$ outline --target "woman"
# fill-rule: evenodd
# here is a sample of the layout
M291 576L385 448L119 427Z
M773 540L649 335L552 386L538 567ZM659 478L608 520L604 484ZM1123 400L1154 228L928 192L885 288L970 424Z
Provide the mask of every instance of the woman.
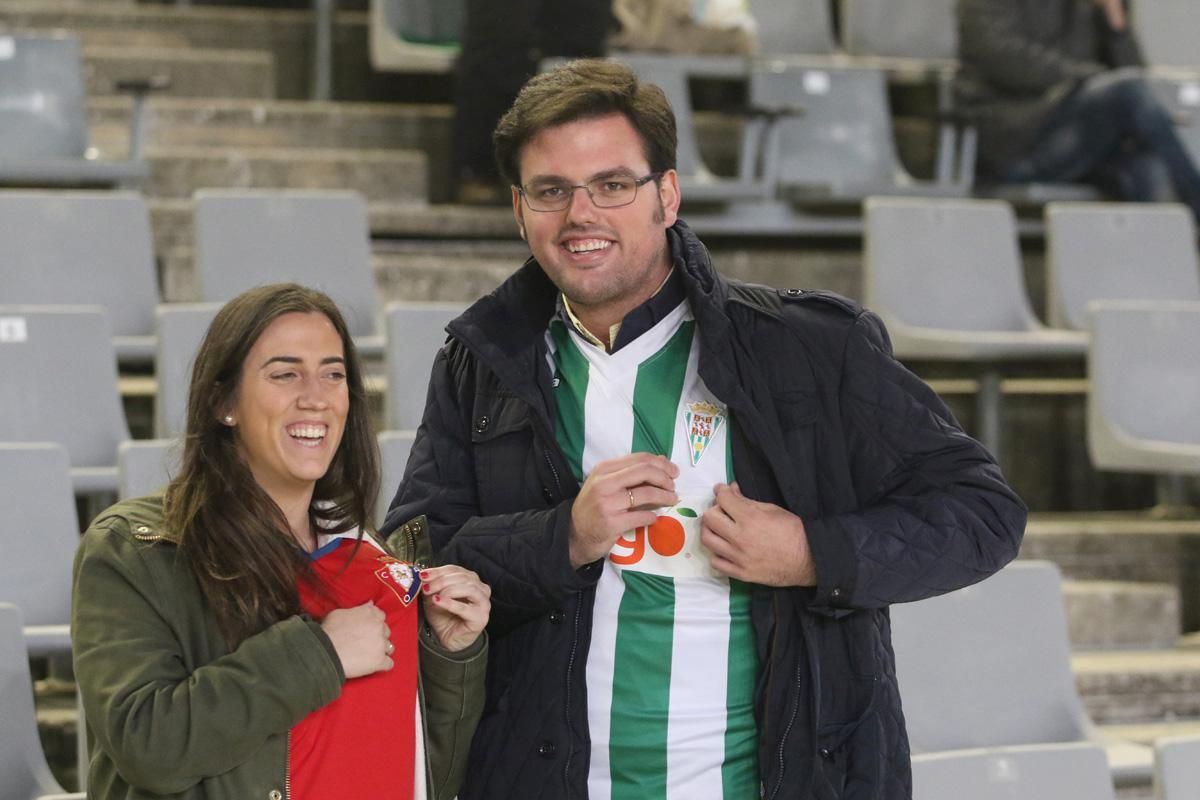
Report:
M428 544L407 536L394 558L364 535L378 484L377 456L359 362L344 321L329 297L292 283L253 289L230 301L216 316L195 358L181 470L162 494L125 501L103 512L85 533L75 562L72 627L75 667L87 719L91 758L88 792L90 800L170 797L227 800L449 799L456 794L480 709L490 591L475 574L456 566L428 567Z

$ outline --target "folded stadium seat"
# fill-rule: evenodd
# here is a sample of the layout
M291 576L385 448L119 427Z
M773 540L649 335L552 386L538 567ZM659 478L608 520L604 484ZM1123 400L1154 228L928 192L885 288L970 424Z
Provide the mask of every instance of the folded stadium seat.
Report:
M1065 798L1086 798L1090 800L1112 800L1115 796L1104 749L1097 744L1051 744L944 752L915 756L912 761L914 800L1061 800Z
M33 683L22 633L22 615L18 606L0 602L0 776L0 800L85 800L85 793L65 793L50 771L39 736L33 696Z
M744 60L734 57L659 55L621 52L613 57L633 68L640 80L660 86L666 96L676 116L677 136L676 166L684 202L716 203L723 204L740 200L768 197L768 187L757 172L757 156L764 130L762 118L752 118L744 124L738 177L718 177L704 163L698 147L689 81L691 77L706 75L710 77L745 77Z
M465 12L465 0L369 0L369 53L372 66L381 71L420 72L451 72L459 50L458 44Z
M437 353L448 337L445 327L468 307L466 303L392 302L386 306L386 361L388 384L385 405L385 425L390 430L415 430L422 420L432 367Z
M0 53L5 67L0 72L0 185L35 186L135 185L149 176L149 164L140 158L120 161L89 158L87 117L80 43L76 37L60 34L43 35L25 33L0 35Z
M1155 760L1154 779L1156 800L1194 800L1200 796L1200 736L1180 736L1159 739L1155 741Z
M182 439L153 439L123 442L118 449L118 496L122 499L147 495L163 488L178 473L182 449Z
M376 506L376 525L382 526L391 500L395 494L403 476L415 436L415 431L380 431L377 436L380 451L381 481Z
M113 330L117 359L124 364L150 364L154 357L154 308L159 303L153 241L148 208L140 193L120 192L0 191L0 241L5 242L5 257L0 260L0 295L6 303L27 305L46 304L98 304L106 307Z
M965 362L978 366L980 386L977 396L977 438L997 456L1001 437L1000 363L1020 360L1083 359L1087 344L1086 333L1049 330L1034 315L1027 296L1018 245L1015 216L1011 207L1000 201L966 200L950 201L886 198L870 198L865 205L864 293L867 305L886 322L897 355L901 358Z
M750 107L761 110L779 110L779 116L768 125L762 157L762 174L778 196L799 205L857 204L870 195L892 195L957 197L967 194L967 186L946 176L939 182L917 181L906 171L897 157L884 71L871 68L822 66L780 61L764 61L751 70L748 90Z
M912 760L914 800L1063 800L1067 798L1084 798L1088 800L1114 800L1115 794L1103 747L1095 743L1035 745L943 752L915 756Z
M1146 62L1152 66L1200 68L1200 53L1196 48L1196 33L1200 28L1200 5L1193 0L1132 0L1131 5L1132 28L1136 31Z
M831 5L827 0L747 0L747 6L755 20L760 56L831 55L837 50L833 29Z
M893 605L891 615L897 675L913 754L930 754L942 751L1038 744L1095 742L1104 745L1113 779L1118 786L1149 785L1153 758L1151 748L1126 742L1103 742L1081 704L1071 667L1066 614L1058 568L1049 562L1023 561L1014 563L978 584L919 602ZM1085 792L1068 792L1059 796L1093 798ZM971 792L959 797L984 797ZM1018 793L1001 797L1027 798Z
M841 36L846 52L852 56L904 59L932 62L929 66L949 67L957 60L958 42L955 0L908 0L904 4L892 0L840 0L840 24Z
M380 356L384 350L379 325L379 305L370 248L370 233L366 202L358 193L342 191L292 190L202 190L195 192L195 264L203 301L223 302L254 286L289 281L324 291L338 304L361 356Z
M169 438L182 436L186 428L187 403L193 363L196 352L214 317L221 307L222 303L172 303L159 305L156 311L157 342L155 415L154 426L156 438Z
M26 646L37 656L70 651L69 633L72 559L79 540L79 530L65 447L45 442L20 444L0 443L0 473L6 477L0 482L0 504L5 510L5 557L0 563L0 602L16 604L24 614Z
M71 480L78 494L106 493L116 490L116 456L119 443L130 438L119 391L117 368L110 327L104 308L97 306L28 306L0 305L0 374L7 376L0 392L0 442L55 442L63 445L69 455Z
M1056 327L1078 330L1087 329L1087 303L1093 299L1166 300L1200 301L1200 271L1195 224L1189 210L1182 205L1138 203L1050 203L1045 210L1046 228L1047 308L1048 322Z
M1200 303L1134 300L1096 300L1087 305L1091 343L1088 355L1089 392L1087 415L1088 448L1094 465L1101 470L1144 472L1179 478L1159 481L1160 511L1170 513L1187 502L1181 483L1184 477L1200 475L1200 342Z

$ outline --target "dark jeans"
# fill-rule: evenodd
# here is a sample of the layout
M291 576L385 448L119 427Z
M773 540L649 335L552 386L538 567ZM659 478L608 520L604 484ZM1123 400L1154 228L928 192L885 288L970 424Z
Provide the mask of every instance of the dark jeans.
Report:
M497 176L490 137L498 120L511 105L522 85L535 73L542 58L556 56L578 57L603 55L611 18L611 0L467 0L465 24L456 76L454 154L456 174L461 178L493 179Z
M1200 173L1176 132L1173 121L1142 74L1136 70L1115 70L1089 78L1049 116L1029 153L1010 164L1000 177L1007 182L1093 182L1123 200L1156 201L1171 199L1170 189L1200 220Z

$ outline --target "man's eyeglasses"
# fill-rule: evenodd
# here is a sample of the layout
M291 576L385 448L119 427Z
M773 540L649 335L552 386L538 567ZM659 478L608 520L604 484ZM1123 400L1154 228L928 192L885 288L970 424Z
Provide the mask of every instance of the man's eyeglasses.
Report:
M640 178L622 175L600 177L586 183L574 185L561 181L541 181L517 187L530 210L540 212L552 212L564 210L570 205L576 189L584 188L595 206L602 208L614 208L629 205L636 199L638 188L661 176L663 172L654 172Z

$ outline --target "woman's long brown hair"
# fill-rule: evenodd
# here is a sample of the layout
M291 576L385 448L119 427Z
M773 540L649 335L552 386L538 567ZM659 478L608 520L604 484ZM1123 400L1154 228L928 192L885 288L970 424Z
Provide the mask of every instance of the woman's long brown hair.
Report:
M368 526L378 487L378 452L369 417L361 365L342 315L326 294L294 284L278 284L251 289L230 301L217 313L195 357L189 392L186 433L180 471L167 488L164 501L164 526L178 535L180 552L197 578L223 636L231 650L248 637L300 611L297 582L309 574L309 561L291 534L284 513L255 480L238 451L235 429L221 423L221 417L234 406L246 357L257 340L276 318L289 313L321 313L332 322L342 341L350 403L342 440L326 474L316 482L311 511L314 525L326 532L340 532Z

